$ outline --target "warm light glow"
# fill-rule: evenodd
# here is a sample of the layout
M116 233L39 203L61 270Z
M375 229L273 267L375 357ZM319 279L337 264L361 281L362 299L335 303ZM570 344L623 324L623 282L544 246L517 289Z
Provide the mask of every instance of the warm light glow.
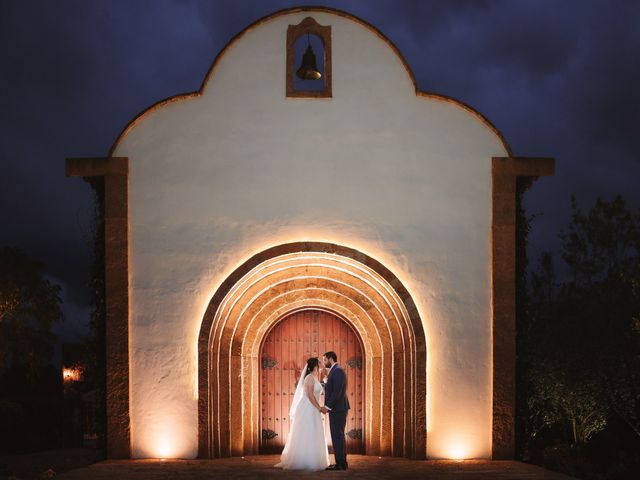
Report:
M157 457L164 461L167 458L171 458L174 449L170 441L167 437L159 439L158 443L156 446Z
M143 447L133 451L132 458L140 458L155 459L161 461L169 461L175 459L195 458L196 454L192 449L192 434L191 425L183 421L178 411L181 407L180 402L174 399L160 398L169 394L160 390L156 390L156 402L150 402L153 406L140 411L140 415L145 415L147 422L131 432L135 442Z
M81 380L82 372L78 366L74 368L63 368L62 373L64 383L68 383Z
M479 442L474 437L471 433L461 433L461 434L450 436L445 445L444 452L444 457L453 460L461 461L467 459L474 458L478 458L478 448L480 448Z
M450 449L450 458L456 460L463 460L466 456L466 450L463 446L457 445L456 446L452 446Z

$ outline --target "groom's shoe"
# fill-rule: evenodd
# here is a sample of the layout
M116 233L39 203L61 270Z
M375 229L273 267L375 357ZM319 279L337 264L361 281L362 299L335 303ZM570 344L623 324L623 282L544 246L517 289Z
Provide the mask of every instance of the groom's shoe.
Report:
M342 470L341 466L340 465L332 464L325 469L326 470Z

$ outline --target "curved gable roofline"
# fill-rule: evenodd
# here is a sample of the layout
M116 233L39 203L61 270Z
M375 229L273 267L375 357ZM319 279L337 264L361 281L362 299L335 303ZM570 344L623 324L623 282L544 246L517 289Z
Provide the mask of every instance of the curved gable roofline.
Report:
M283 9L262 17L250 24L231 38L214 59L198 90L168 97L153 104L138 114L124 127L111 147L108 156L112 157L121 139L147 115L166 105L180 100L194 98L203 95L205 88L213 74L215 68L221 59L233 44L244 35L260 25L277 17L302 12L319 12L332 14L346 18L370 30L388 45L398 57L414 85L416 96L448 102L466 110L482 122L498 137L509 156L513 156L511 148L498 128L481 113L466 103L448 96L420 90L415 77L405 58L396 45L376 27L366 21L347 12L339 9L321 6L303 6Z

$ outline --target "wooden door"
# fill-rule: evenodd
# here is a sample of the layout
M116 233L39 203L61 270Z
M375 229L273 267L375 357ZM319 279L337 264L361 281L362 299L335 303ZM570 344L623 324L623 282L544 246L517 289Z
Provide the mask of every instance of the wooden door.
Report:
M302 368L306 366L307 358L318 357L322 368L322 355L328 351L336 352L339 364L344 368L348 379L347 393L351 408L348 413L345 431L347 449L347 453L364 453L363 424L364 360L360 340L352 329L345 321L330 313L319 310L303 310L289 315L275 325L267 335L262 345L260 357L261 365L260 391L261 399L261 453L278 453L282 451L290 428L289 409ZM326 437L332 453L328 416L323 415ZM324 405L324 391L319 402Z

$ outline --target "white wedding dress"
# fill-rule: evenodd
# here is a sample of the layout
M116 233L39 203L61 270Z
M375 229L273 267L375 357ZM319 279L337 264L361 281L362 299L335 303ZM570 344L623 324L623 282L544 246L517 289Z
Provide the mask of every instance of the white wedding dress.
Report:
M301 392L302 396L289 414L292 420L291 428L281 456L281 462L274 466L289 470L324 470L329 464L329 455L321 414L313 405L305 393ZM322 384L312 375L314 383L314 395L319 403ZM299 382L297 390L302 388L302 382Z

